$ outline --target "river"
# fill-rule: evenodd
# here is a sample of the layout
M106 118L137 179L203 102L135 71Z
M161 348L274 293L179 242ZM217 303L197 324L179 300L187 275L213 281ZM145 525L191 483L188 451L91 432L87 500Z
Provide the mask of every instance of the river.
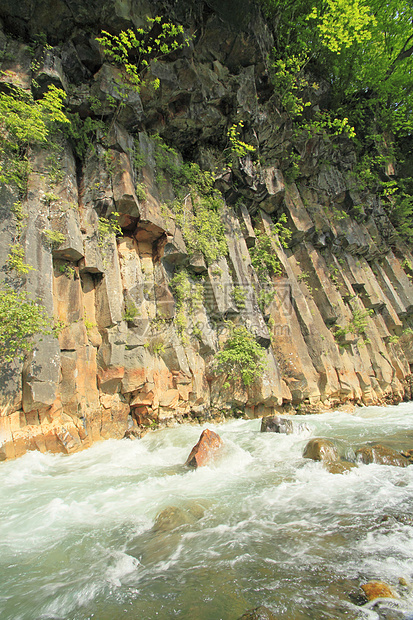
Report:
M309 428L291 435L260 433L260 420L233 420L223 424L183 425L150 433L140 440L105 441L81 453L65 456L32 452L0 466L0 619L5 620L163 620L175 618L193 620L236 620L248 609L264 604L285 620L413 618L413 595L408 593L386 617L356 605L354 597L361 583L375 578L397 586L399 578L413 579L413 466L403 468L373 464L360 466L341 476L328 473L320 463L301 458L304 447L311 436L337 438L343 452L351 457L354 447L371 440L384 440L413 448L413 402L397 406L360 408L353 414L338 412L294 418ZM181 467L204 427L217 431L225 442L224 455L213 465L189 471ZM167 519L155 521L160 511L172 506L182 509L186 523L173 529Z

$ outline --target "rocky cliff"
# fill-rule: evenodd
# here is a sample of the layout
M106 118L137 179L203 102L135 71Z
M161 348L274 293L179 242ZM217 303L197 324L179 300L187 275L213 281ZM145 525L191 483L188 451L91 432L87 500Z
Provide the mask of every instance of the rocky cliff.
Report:
M23 194L11 183L2 184L0 206L0 261L3 281L41 300L49 315L62 322L59 336L45 335L25 359L3 364L1 377L0 458L14 458L31 449L69 453L106 438L139 433L139 429L186 419L237 414L258 417L278 411L314 412L346 403L373 404L409 399L413 347L411 317L413 308L412 257L388 219L380 196L368 192L357 181L356 158L351 141L342 136L297 137L288 115L280 110L268 79L266 61L273 41L258 6L242 2L156 2L108 0L87 4L73 0L30 0L1 3L1 93L12 83L39 99L50 84L66 91L66 108L84 124L82 138L58 132L46 148L30 146L27 188ZM160 15L183 25L190 44L150 65L151 75L161 86L123 93L119 87L119 68L110 63L95 40L103 28L113 33L142 26L147 15ZM220 371L216 361L234 326L245 326L264 350L265 363L259 377L247 386L238 374ZM25 275L11 273L7 256L18 235L30 269ZM228 132L233 126L242 152L233 151ZM20 203L24 227L16 216L15 202ZM93 132L85 130L86 118L95 121ZM391 160L382 173L392 178Z

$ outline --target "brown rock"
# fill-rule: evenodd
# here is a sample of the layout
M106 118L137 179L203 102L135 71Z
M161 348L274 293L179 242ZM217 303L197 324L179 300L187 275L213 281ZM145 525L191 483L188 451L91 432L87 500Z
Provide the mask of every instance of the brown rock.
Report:
M294 431L294 426L292 421L288 419L277 416L268 416L262 418L261 428L261 432L271 432L285 434L292 434Z
M160 396L159 401L159 406L166 407L170 409L174 409L177 407L179 399L179 391L175 389L169 389Z
M157 516L153 527L153 531L160 532L170 531L184 525L189 525L196 522L196 518L187 511L175 506L170 506L161 511Z
M402 450L401 455L406 458L412 463L413 463L413 449L409 449L409 450L403 451Z
M390 465L402 467L406 467L410 464L409 460L396 451L381 445L375 445L373 446L364 446L356 451L356 456L362 463L367 464L373 463L386 465Z
M318 461L338 461L338 455L337 450L334 444L329 440L321 438L312 438L307 444L303 453L303 457Z
M261 432L271 432L285 434L291 434L295 431L299 432L303 430L307 430L308 428L306 424L295 423L290 419L278 416L267 416L262 418L261 428Z
M249 610L237 620L277 620L276 616L265 606L259 606L259 607Z
M194 468L206 465L211 461L222 446L223 442L219 435L212 431L206 428L202 433L198 442L193 448L185 464L186 465Z
M370 602L378 598L399 598L399 596L390 586L383 582L379 581L371 581L367 583L362 585L361 587Z
M357 465L351 462L343 461L326 461L324 465L328 472L334 474L343 474L348 471L349 471Z

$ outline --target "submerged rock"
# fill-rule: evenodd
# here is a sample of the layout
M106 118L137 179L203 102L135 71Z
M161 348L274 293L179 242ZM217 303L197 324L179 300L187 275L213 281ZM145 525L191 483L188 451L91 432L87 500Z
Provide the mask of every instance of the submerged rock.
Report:
M324 466L330 473L335 474L343 474L358 466L354 463L346 461L325 461Z
M155 532L164 532L171 531L181 526L194 524L197 520L203 516L203 511L195 513L191 510L187 510L174 506L170 506L161 511L157 516L152 530Z
M303 453L303 457L318 461L338 461L339 458L336 446L330 440L322 438L312 438L307 444L305 448Z
M356 456L358 460L365 464L375 463L377 464L390 465L402 467L406 467L411 463L408 459L396 451L381 445L375 445L373 446L363 446L356 451Z
M295 423L290 419L278 416L267 416L262 418L261 428L261 432L271 432L285 434L292 434L295 432L300 432L304 430L308 430L307 424Z
M185 464L187 466L195 468L206 465L214 458L222 446L223 442L219 435L209 429L205 429L202 433L198 442L192 449L190 454Z
M277 620L276 616L265 606L259 606L259 607L249 610L237 620Z
M387 584L383 582L379 581L371 581L362 585L361 588L367 597L368 601L371 601L380 598L399 598L399 595Z
M413 449L408 449L410 450L402 451L401 450L401 455L409 460L410 463L413 463Z

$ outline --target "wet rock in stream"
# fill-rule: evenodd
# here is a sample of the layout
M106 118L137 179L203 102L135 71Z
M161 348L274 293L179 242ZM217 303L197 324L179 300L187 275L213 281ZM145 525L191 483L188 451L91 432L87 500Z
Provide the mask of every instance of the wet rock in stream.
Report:
M170 506L161 511L156 517L154 525L152 529L153 532L164 532L171 531L183 525L191 525L197 522L201 518L203 517L205 510L205 506L197 502L192 502L191 504L184 508L174 506Z
M375 463L378 464L406 467L410 464L410 461L400 453L390 448L377 444L379 445L367 446L363 446L356 451L356 456L359 461L365 464Z
M283 417L277 416L267 416L262 418L261 428L261 432L270 432L284 434L291 434L301 432L305 430L309 430L307 425L305 424L293 422L291 419Z
M206 465L212 461L223 446L223 442L219 435L209 429L205 429L202 433L198 442L192 449L185 463L186 466L195 468Z
M384 582L380 581L371 581L362 585L361 588L367 597L368 601L372 601L379 598L399 598L399 596L395 590L390 586Z
M337 449L333 442L327 439L321 438L312 438L307 444L305 448L302 457L318 461L338 461L339 457Z
M277 620L277 618L267 607L263 606L259 606L259 607L249 610L237 620Z
M355 463L342 459L339 454L337 447L332 441L322 438L312 438L307 444L303 453L303 457L317 461L322 461L325 468L332 474L343 474L349 471L353 468L358 466Z
M328 473L337 474L342 474L349 471L357 466L356 464L351 462L345 461L325 461L324 464L325 468L330 472Z

